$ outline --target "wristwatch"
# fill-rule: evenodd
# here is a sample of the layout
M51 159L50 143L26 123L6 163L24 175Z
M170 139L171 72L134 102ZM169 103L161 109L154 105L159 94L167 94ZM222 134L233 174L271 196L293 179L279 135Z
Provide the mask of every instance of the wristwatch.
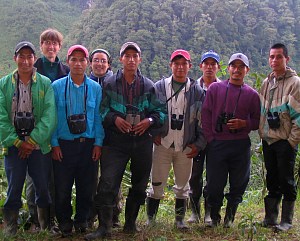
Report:
M150 126L154 124L154 121L152 117L147 118L149 119L150 125Z

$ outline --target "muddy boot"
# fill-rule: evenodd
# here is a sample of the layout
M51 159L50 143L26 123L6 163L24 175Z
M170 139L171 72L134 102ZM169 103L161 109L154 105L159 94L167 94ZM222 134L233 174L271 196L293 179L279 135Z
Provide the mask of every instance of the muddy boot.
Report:
M217 227L220 223L221 217L220 213L221 207L211 207L211 211L210 215L212 220L211 222L207 224L207 227L211 227L212 228Z
M140 206L140 204L136 202L133 198L128 198L126 199L125 212L125 222L123 230L126 233L133 234L139 231L137 227L136 226L136 220L139 212Z
M113 206L103 206L100 209L99 213L98 211L98 219L101 220L101 221L98 228L95 232L90 233L84 236L84 239L87 240L93 240L100 239L111 236L112 226Z
M185 224L184 219L186 211L186 204L187 200L185 199L176 199L175 206L175 224L177 229L183 230L187 230L188 228L189 227Z
M190 204L192 213L190 217L187 221L189 223L199 223L201 218L200 211L200 198L196 197L194 197L190 196Z
M280 224L276 226L276 231L283 231L283 232L287 231L292 228L292 223L294 212L295 201L287 201L283 200L282 205L282 209L281 220Z
M207 223L211 223L212 220L210 216L210 212L211 208L210 208L206 199L204 199L204 211L205 209L204 223L209 224Z
M279 207L281 199L279 198L272 198L266 197L264 198L265 212L265 217L262 223L262 226L265 227L274 227L279 224L278 223L277 220L279 212Z
M224 228L230 228L232 225L234 221L235 216L238 206L238 204L227 204L225 217L224 218Z
M9 237L15 236L17 232L18 228L18 226L17 222L19 214L18 210L5 209L4 207L3 212L4 227L3 232L4 236Z
M147 217L148 217L146 225L152 225L155 221L156 216L158 211L160 200L161 199L156 199L149 197L148 196L146 200L147 210Z
M37 207L38 219L40 226L41 230L44 230L49 229L50 220L49 213L49 208L43 208Z

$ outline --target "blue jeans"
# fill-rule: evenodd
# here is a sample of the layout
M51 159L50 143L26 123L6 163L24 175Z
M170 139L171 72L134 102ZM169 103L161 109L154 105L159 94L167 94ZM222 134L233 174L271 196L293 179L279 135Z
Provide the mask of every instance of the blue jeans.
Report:
M50 173L51 163L51 157L50 153L44 154L39 150L34 150L28 158L24 159L20 159L18 155L18 148L13 146L8 148L8 155L5 156L5 169L8 182L8 186L7 197L4 207L7 209L18 210L22 207L21 197L26 175L27 170L28 168L28 173L32 179L35 189L35 202L39 208L47 208L51 202L48 186L48 182Z
M72 216L73 212L71 203L72 199L72 187L75 182L76 194L76 213L74 219L74 227L86 227L89 211L92 205L92 200L94 177L93 173L94 173L98 162L92 160L92 153L94 145L94 139L86 139L81 143L79 138L73 141L63 140L59 140L59 144L62 152L63 157L62 162L58 161L53 161L54 167L55 198L55 206L56 216L59 224L59 228L63 231L71 231L73 226Z
M229 192L225 196L228 202L228 205L236 205L242 202L242 197L248 184L250 176L250 148L251 144L249 139L244 139L240 140L227 140L221 141L215 140L208 144L207 161L207 179L208 205L214 208L222 207L224 195L224 189L227 183L228 176L230 185Z

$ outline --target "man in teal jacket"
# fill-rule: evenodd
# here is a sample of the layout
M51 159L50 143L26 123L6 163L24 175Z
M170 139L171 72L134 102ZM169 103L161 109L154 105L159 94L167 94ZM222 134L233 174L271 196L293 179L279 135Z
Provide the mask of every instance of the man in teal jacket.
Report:
M14 59L17 65L17 70L1 79L0 84L0 140L5 156L5 167L8 183L7 197L3 211L5 230L6 235L14 235L17 231L18 210L22 207L21 197L27 169L29 174L33 180L36 192L36 203L38 207L38 217L41 228L44 229L48 227L48 208L51 201L49 196L48 183L51 160L50 151L51 150L50 141L51 136L56 126L56 110L53 91L50 79L37 73L33 65L36 59L36 54L35 47L29 42L24 41L17 44L15 51Z

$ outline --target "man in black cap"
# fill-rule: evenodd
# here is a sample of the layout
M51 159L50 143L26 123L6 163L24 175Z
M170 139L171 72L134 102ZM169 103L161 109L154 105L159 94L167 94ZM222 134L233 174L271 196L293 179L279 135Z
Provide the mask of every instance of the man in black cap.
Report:
M135 42L127 42L121 47L119 59L123 66L117 73L105 80L103 87L103 96L102 107L103 125L106 130L106 135L104 141L100 163L101 167L101 172L97 195L94 200L94 204L98 211L98 215L102 220L96 232L84 236L87 240L91 240L106 237L111 235L112 220L113 209L127 163L131 161L130 167L131 171L131 186L126 200L124 232L133 233L137 231L136 224L136 220L140 207L144 203L146 196L146 189L151 169L152 159L152 149L153 143L148 131L152 128L163 124L164 118L163 106L157 100L154 89L153 82L141 74L138 67L142 60L140 47Z
M51 165L50 146L50 139L56 125L56 110L53 90L50 79L36 72L36 70L33 66L36 59L36 53L35 48L32 43L24 41L16 45L14 59L17 65L17 70L1 79L0 82L0 141L4 149L5 157L5 169L8 181L8 185L7 198L3 208L4 223L5 227L4 232L9 236L15 235L17 231L17 226L18 212L22 205L21 197L27 170L33 181L36 192L36 199L39 223L42 229L48 228L48 209L51 202L48 187L48 183Z

